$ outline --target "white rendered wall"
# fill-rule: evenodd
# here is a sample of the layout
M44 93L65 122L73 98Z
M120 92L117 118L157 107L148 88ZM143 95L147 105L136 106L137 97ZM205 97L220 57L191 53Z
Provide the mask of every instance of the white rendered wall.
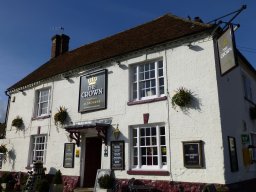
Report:
M60 106L65 106L68 110L71 121L74 122L107 118L111 118L113 127L118 124L122 134L119 139L125 141L125 170L121 171L115 171L115 175L119 178L130 178L164 180L173 181L216 183L224 183L224 162L222 137L220 119L219 104L213 44L212 40L206 39L205 41L195 42L196 50L189 49L188 46L180 46L176 48L162 48L157 51L153 50L149 52L141 52L122 59L120 68L117 64L106 63L108 71L108 92L107 109L82 114L78 112L79 90L80 76L74 76L69 80L65 80L61 79L44 84L25 91L26 95L19 93L11 95L16 97L16 101L10 103L9 119L7 126L7 141L9 146L13 146L16 152L16 160L14 166L8 163L3 165L3 170L22 171L26 171L25 167L27 166L30 135L37 133L38 126L42 127L40 132L48 134L48 146L45 166L48 173L51 168L60 169L64 175L80 175L80 158L83 158L83 144L79 158L75 157L75 165L73 169L66 169L62 167L63 159L64 143L69 142L64 129L55 127L53 117ZM167 165L170 172L170 176L164 176L128 175L126 171L130 169L130 153L129 148L130 134L129 130L130 126L143 124L143 113L149 113L149 123L164 123L166 130L166 138L168 154ZM151 103L128 106L129 96L129 70L130 66L147 60L161 58L163 59L165 75L165 85L167 100ZM182 141L191 141L193 140L203 140L204 164L206 165L201 169L188 169L183 166L183 156ZM51 107L52 113L51 118L40 120L31 120L33 114L35 91L40 88L50 86L52 91L52 100ZM191 108L184 112L178 108L173 109L171 105L171 98L175 92L175 90L182 86L192 90L195 99ZM18 114L23 118L26 127L25 132L16 132L14 127L10 132L11 122ZM104 149L104 144L102 147L102 168L106 169L110 169L110 147L108 147L108 157L104 157L103 153ZM110 129L108 137L109 142L114 139Z

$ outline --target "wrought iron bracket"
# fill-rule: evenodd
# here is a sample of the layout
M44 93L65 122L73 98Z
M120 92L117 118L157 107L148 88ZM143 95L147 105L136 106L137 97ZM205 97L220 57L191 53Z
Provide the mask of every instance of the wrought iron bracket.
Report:
M97 136L102 139L104 144L107 144L107 131L106 127L96 127L97 132L98 132Z
M78 147L80 146L80 136L81 134L77 132L70 132L69 138L70 137L72 139L74 139Z

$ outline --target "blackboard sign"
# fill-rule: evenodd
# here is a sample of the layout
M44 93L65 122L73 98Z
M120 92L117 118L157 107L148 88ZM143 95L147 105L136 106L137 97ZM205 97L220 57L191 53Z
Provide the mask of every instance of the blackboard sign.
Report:
M65 143L64 146L65 144L64 149L64 154L63 167L66 168L73 168L74 166L74 154L75 144L73 143Z
M235 172L238 171L238 162L237 155L236 146L236 142L234 137L229 137L228 135L228 142L229 150L230 160L231 172Z
M199 168L203 167L202 158L202 141L186 141L188 142L183 142L183 152L184 166L188 168Z
M4 159L4 154L2 153L0 153L0 170L2 167L2 163Z
M124 170L124 141L112 141L111 144L111 169L114 170Z

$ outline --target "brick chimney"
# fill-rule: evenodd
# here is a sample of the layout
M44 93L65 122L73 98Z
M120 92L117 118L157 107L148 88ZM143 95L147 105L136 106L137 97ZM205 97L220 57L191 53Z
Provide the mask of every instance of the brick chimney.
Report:
M69 38L70 40L69 36L68 36L64 34L60 34L62 35L57 35L53 36L51 40L52 40L51 54L51 58L55 58L64 53L68 51L69 49Z

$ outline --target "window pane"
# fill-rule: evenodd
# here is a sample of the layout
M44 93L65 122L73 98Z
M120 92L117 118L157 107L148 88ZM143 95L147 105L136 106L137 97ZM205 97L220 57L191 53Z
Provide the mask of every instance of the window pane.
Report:
M149 71L145 72L145 79L149 79L149 72L147 72Z
M137 129L133 129L133 137L137 137Z
M152 133L152 136L156 135L156 127L152 127L151 129Z
M155 71L153 70L154 71L150 71L150 78L155 78Z
M158 165L158 158L157 157L153 157L153 165Z
M157 143L156 137L152 137L152 145L156 145Z
M145 138L141 138L141 146L145 146Z
M158 62L158 68L163 68L163 61L161 60L159 61Z
M146 128L146 136L150 136L150 128Z
M155 63L150 63L150 67L151 71L153 69L155 69Z
M146 129L142 128L140 130L140 136L145 136L145 130Z
M137 157L134 157L133 160L134 165L138 165L138 162Z
M146 148L144 146L142 149L141 147L141 152L142 156L145 156L146 154Z
M165 135L165 127L160 127L160 135Z
M165 145L165 136L161 136L161 143L159 144L164 145Z

